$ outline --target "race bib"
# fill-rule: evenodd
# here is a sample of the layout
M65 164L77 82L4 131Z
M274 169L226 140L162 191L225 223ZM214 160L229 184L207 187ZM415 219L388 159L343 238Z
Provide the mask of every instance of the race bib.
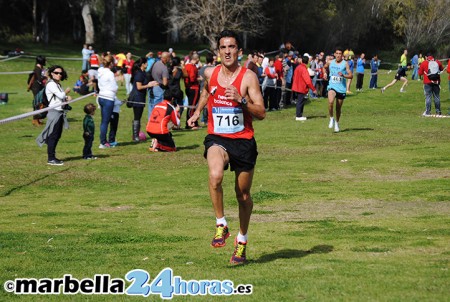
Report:
M331 79L331 83L337 83L335 84L341 83L343 78L339 76L332 76Z
M214 123L214 132L220 134L230 134L239 132L244 130L244 120L243 109L238 107L212 107L212 115Z

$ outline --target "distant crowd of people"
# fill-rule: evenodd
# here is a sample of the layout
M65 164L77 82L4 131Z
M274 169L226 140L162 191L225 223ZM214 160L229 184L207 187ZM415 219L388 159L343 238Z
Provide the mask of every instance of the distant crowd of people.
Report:
M141 131L141 121L145 106L148 106L146 124L150 124L152 113L156 106L164 102L164 118L158 119L157 123L164 124L160 131L156 131L157 127L145 127L146 132L152 139L151 151L175 151L176 147L169 130L169 125L174 129L180 129L180 116L186 110L186 123L184 128L194 130L207 123L209 113L205 107L199 120L192 125L187 124L198 104L205 81L205 71L221 63L221 59L215 53L207 52L202 63L199 52L193 51L183 57L179 57L171 47L168 51L148 52L145 57L136 57L130 52L123 51L116 54L105 52L99 54L91 45L83 44L81 73L73 88L74 92L83 95L93 92L97 95L97 105L101 113L99 148L105 149L117 146L116 136L118 128L120 107L124 102L117 98L118 85L125 86L127 97L127 107L133 108L132 141L139 142L146 139L146 134ZM238 64L256 73L266 111L275 111L291 105L297 106L295 120L300 121L308 120L303 112L306 99L328 98L328 108L330 120L329 127L339 132L339 121L343 102L347 94L352 94L351 87L353 77L356 73L356 91L361 92L363 88L366 60L364 53L359 54L357 59L352 49L336 49L332 55L326 55L323 51L313 55L299 53L289 41L280 47L280 51L271 56L261 51L251 51L245 59L242 48L238 53ZM399 81L403 82L399 92L404 92L408 81L406 74L408 68L412 70L411 80L422 80L424 84L425 104L426 109L423 115L430 115L433 100L437 115L442 114L440 106L440 74L444 69L443 65L430 54L425 57L420 53L407 60L408 51L405 49L399 61L399 67L392 82L381 88L382 93ZM50 80L60 86L58 80L45 68L46 62L45 57L38 56L28 88L35 96ZM370 73L369 89L377 89L379 68L381 62L375 53L369 63ZM32 123L37 126L43 124L41 116L35 116ZM84 158L95 158L89 150L83 153ZM60 95L60 100L66 100L70 91L64 91L65 95ZM49 162L55 159L51 149L49 155ZM93 136L89 140L86 144L92 146ZM332 109L336 102L336 114ZM450 75L450 68L447 63L447 71ZM180 82L184 81L184 92ZM87 115L92 116L94 111Z

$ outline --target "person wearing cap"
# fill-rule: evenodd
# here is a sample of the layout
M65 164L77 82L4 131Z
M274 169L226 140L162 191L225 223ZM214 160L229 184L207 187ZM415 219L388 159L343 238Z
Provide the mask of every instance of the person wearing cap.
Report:
M434 100L435 108L437 115L441 115L440 100L440 72L442 72L444 68L442 64L439 60L435 60L432 55L428 55L425 61L420 65L419 70L419 75L423 76L424 91L425 97L425 103L426 109L423 115L425 116L431 114L431 105L432 99ZM435 65L439 70L438 72L433 74L433 71L431 65Z

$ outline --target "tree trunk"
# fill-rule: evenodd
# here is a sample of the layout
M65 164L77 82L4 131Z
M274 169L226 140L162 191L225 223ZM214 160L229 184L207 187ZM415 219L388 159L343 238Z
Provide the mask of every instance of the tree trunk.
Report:
M39 41L38 32L38 28L37 5L37 0L33 0L32 16L33 18L32 30L33 40L37 42Z
M85 32L85 43L88 44L94 44L95 41L94 26L91 14L89 2L84 2L82 6L82 17L84 22Z
M135 30L135 0L128 0L127 5L127 13L126 20L127 24L126 29L127 29L126 36L126 42L130 45L134 45L135 43L135 38L134 34Z
M104 45L106 49L110 49L115 43L115 16L116 0L104 0L104 10L105 8L103 19L103 33Z
M40 29L40 36L41 40L44 44L48 44L49 42L49 25L48 18L49 2L47 1L41 1L41 10Z

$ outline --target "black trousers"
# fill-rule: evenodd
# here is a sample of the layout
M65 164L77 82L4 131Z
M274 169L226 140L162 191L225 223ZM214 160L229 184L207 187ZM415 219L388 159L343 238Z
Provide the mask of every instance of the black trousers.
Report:
M53 132L48 136L47 141L47 146L48 160L50 161L56 159L55 155L56 153L56 147L61 137L63 129L64 122L64 118L62 114L59 119L55 125L53 129Z

